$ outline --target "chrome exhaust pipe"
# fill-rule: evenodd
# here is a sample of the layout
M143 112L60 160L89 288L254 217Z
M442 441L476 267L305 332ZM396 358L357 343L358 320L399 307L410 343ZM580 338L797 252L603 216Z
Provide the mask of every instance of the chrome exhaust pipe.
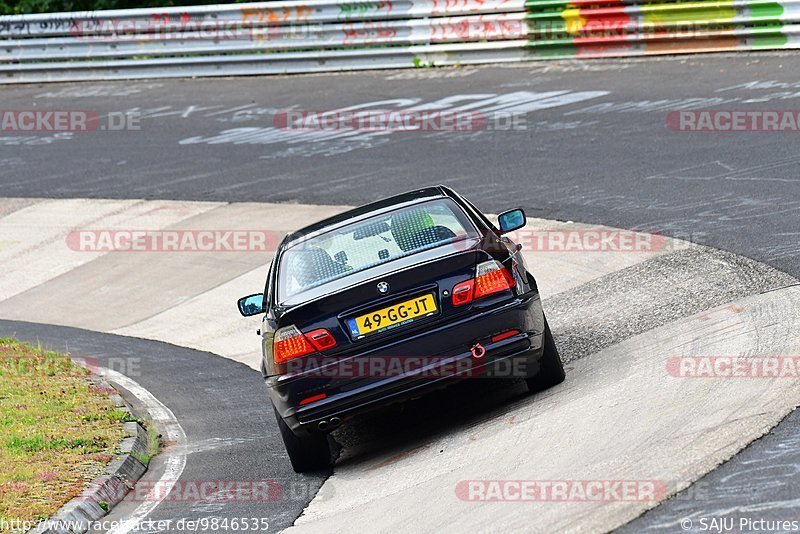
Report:
M333 429L334 428L338 427L341 423L341 419L338 417L332 417L330 420L330 425Z
M318 423L318 427L320 431L324 431L327 430L329 425L327 421L321 421Z

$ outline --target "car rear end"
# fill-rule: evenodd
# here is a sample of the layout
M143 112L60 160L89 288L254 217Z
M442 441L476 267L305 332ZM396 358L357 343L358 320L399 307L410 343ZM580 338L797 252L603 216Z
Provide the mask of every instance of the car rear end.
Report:
M525 377L535 374L544 343L545 324L538 291L523 266L503 243L452 198L427 201L356 222L339 230L340 234L354 239L355 245L338 235L322 240L307 239L288 247L276 261L274 288L277 310L264 339L264 369L273 403L288 427L298 436L330 431L347 418L394 402L400 402L464 378L490 376ZM297 271L310 265L299 260L292 264L292 254L299 256L313 257L315 269L325 274L317 284ZM374 262L355 259L362 254L361 248L375 252ZM394 231L401 227L410 237ZM426 213L421 218L414 211Z

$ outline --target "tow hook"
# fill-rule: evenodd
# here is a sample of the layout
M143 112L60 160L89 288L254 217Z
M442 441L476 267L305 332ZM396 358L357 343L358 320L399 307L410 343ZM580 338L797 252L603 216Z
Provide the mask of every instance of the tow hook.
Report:
M486 351L484 347L479 343L477 343L470 349L473 357L476 359L480 359L484 356Z

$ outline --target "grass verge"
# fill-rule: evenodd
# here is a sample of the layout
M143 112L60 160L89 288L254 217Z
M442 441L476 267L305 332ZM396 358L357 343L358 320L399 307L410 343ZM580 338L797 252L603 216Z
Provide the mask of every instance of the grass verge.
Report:
M117 409L109 398L111 391L93 386L86 370L73 364L66 355L42 350L9 338L0 338L0 520L36 521L49 517L70 499L78 495L99 474L118 451L118 446L124 436L122 424L130 417L126 411Z

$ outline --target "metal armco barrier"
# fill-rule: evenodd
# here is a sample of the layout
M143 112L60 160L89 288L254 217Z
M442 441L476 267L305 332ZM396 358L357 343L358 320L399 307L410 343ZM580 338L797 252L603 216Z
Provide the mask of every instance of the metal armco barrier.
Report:
M625 0L424 0L343 1L313 0L183 7L26 15L0 17L0 83L272 74L486 63L572 57L611 57L721 51L800 48L800 0L768 1L719 0L633 3Z

